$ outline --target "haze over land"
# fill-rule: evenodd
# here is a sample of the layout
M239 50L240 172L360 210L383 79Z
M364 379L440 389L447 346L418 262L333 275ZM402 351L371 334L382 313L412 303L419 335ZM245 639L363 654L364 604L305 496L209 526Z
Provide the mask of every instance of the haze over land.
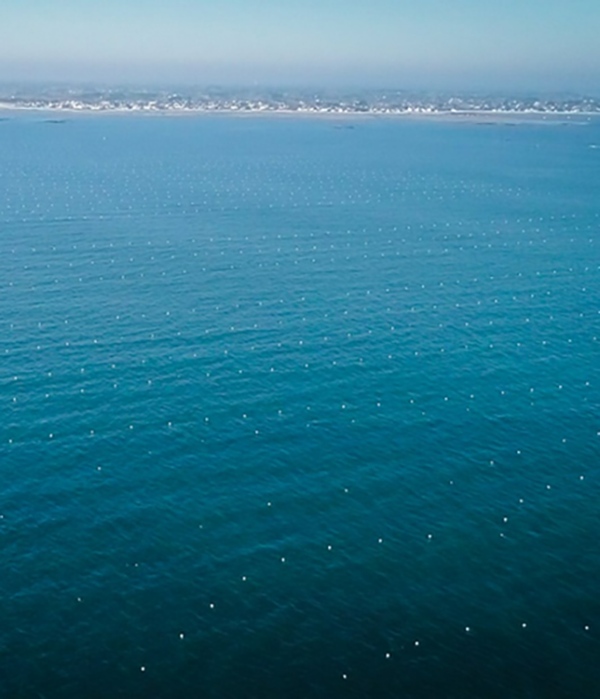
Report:
M499 90L570 90L582 93L599 92L600 81L600 5L593 0L505 2L487 3L465 0L450 3L439 0L424 0L418 4L383 0L360 4L337 0L277 2L273 0L226 0L216 3L174 0L168 4L158 0L107 0L100 5L87 0L22 0L3 8L0 14L0 81L52 81L148 84L300 85Z

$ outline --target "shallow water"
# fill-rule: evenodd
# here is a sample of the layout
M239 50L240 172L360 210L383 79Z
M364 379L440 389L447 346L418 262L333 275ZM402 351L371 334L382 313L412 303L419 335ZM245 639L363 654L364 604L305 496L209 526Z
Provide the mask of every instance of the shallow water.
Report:
M531 697L597 697L600 684L599 518L600 374L600 150L600 124L517 126L399 120L342 120L213 117L151 118L129 116L73 117L60 124L27 113L0 123L0 456L0 613L0 695L8 697Z

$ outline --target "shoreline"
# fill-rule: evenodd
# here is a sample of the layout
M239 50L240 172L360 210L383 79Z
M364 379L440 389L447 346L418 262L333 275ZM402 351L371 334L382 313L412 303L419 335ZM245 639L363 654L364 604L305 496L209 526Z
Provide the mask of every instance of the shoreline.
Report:
M63 121L63 116L67 118L75 116L131 116L154 117L220 117L225 116L245 118L265 117L270 118L300 118L334 120L361 120L369 119L453 121L488 124L519 124L524 123L547 124L588 124L594 119L600 119L600 111L563 111L479 110L453 110L421 111L417 110L379 111L324 111L281 109L246 109L242 110L226 108L220 109L187 108L183 109L128 109L112 108L104 109L40 106L12 105L0 102L0 118L10 115L47 115L49 120Z

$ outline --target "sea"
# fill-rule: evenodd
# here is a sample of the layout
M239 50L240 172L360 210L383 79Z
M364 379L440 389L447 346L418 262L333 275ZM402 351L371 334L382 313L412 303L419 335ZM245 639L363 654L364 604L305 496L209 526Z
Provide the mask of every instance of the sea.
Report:
M313 117L274 115L65 115L6 112L0 123L0 691L1 699L338 699L596 699L600 691L600 119Z

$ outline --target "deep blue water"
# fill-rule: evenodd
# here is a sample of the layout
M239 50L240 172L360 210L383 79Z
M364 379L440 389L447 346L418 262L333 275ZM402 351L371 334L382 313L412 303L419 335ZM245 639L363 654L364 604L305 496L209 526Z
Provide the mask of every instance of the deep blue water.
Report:
M14 115L0 125L0 696L14 698L120 697L238 699L361 697L460 699L600 696L600 147L600 125L506 125L375 119L73 117L54 124L37 115Z

